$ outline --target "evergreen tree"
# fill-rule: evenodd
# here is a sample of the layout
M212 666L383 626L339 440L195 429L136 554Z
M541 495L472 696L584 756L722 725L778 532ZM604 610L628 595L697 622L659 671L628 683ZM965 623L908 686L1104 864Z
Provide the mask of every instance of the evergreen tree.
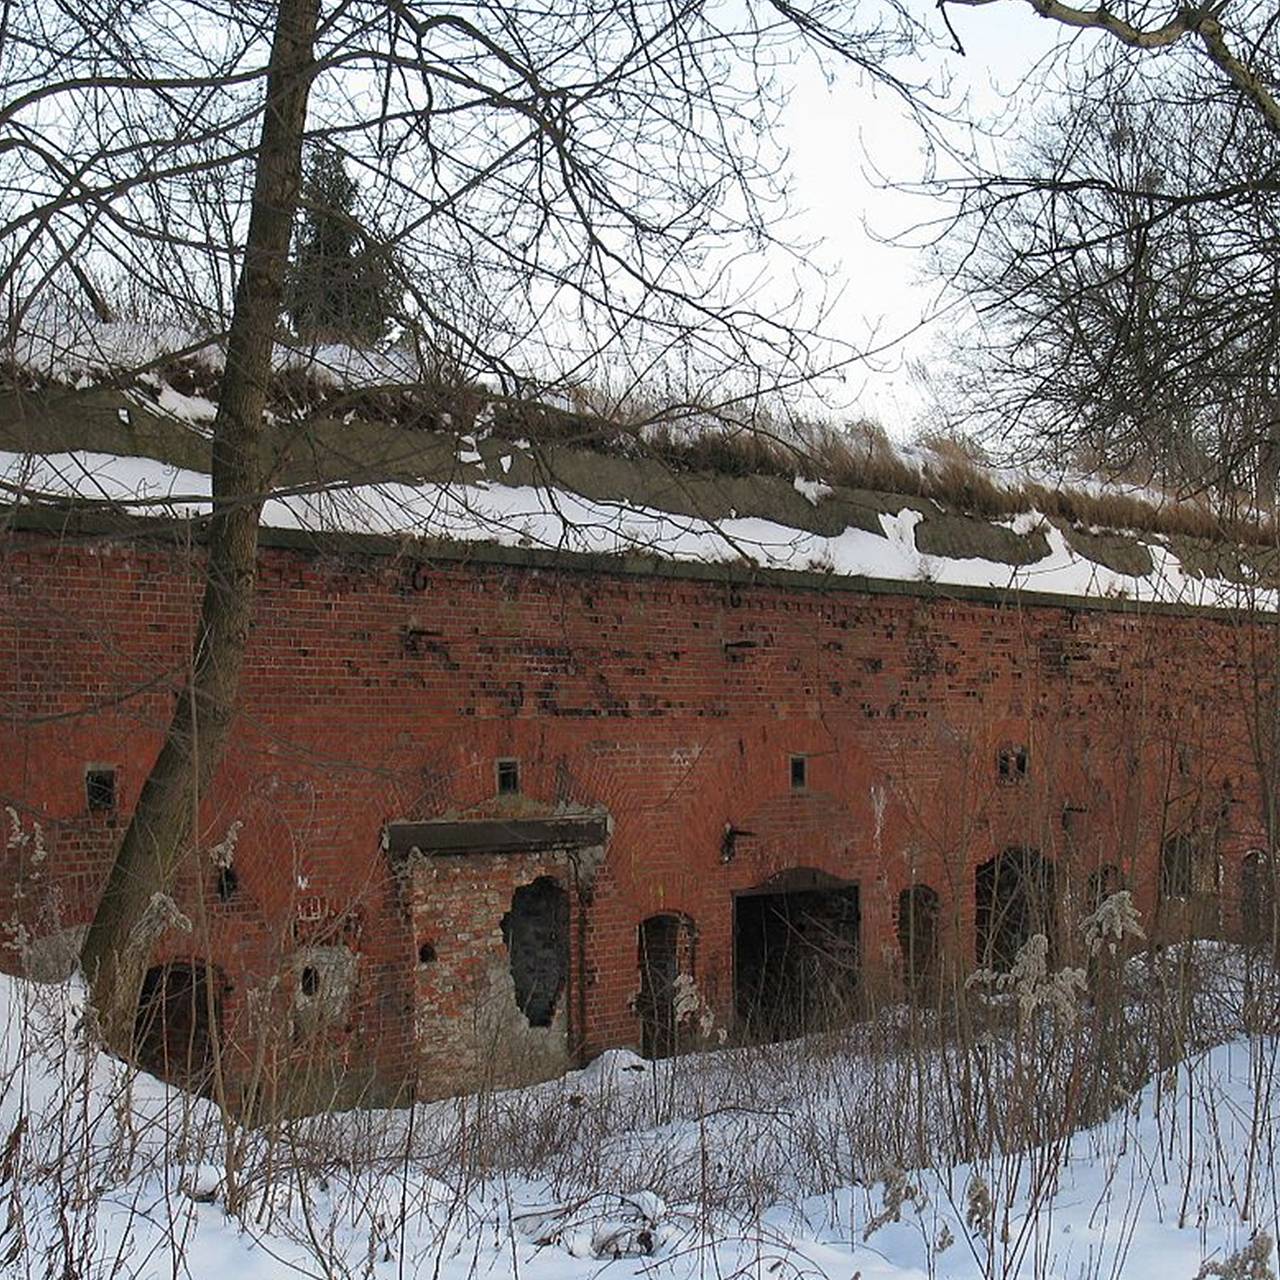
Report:
M385 335L394 306L393 262L389 251L373 246L356 218L357 183L348 175L342 155L331 148L321 148L314 153L305 175L295 254L291 269L288 310L298 337L309 342L373 343Z

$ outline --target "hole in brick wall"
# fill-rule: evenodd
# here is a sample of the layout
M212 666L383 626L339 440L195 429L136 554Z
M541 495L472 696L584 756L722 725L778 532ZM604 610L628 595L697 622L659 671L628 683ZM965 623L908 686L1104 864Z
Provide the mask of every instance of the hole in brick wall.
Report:
M299 948L290 959L296 982L291 1011L292 1029L295 1040L300 1042L336 1029L351 1030L349 1016L357 984L359 960L356 952L343 944L318 944Z
M1013 847L978 867L975 874L975 932L977 961L980 966L1006 972L1011 967L1018 952L1033 934L1042 933L1053 943L1056 929L1056 908L1053 864L1033 849Z
M857 885L742 894L734 899L734 940L735 1004L738 1021L749 1037L761 1040L781 1040L846 1022L856 1012L859 974L859 901Z
M909 989L914 992L922 992L936 976L939 962L939 941L940 897L933 888L925 884L915 884L899 893L898 938L903 961L904 975Z
M419 946L418 953L418 960L419 964L426 965L435 962L437 958L437 953L434 945L430 942L424 942Z
M516 1003L531 1027L547 1027L551 1025L568 973L568 898L563 888L552 877L540 877L532 883L518 887L513 896L511 909L501 921L503 938L507 947Z
M793 789L804 789L807 785L807 760L805 756L792 755L790 759L790 784Z
M997 761L998 779L1004 783L1014 783L1024 780L1028 774L1029 758L1027 747L1019 745L1007 745L999 748Z
M518 794L520 789L519 761L512 759L501 759L496 762L496 774L497 792L501 795Z
M199 1089L207 1085L213 1066L213 1033L220 1028L222 980L217 970L213 970L213 991L209 988L210 971L204 964L177 962L152 967L143 978L134 1028L135 1053L140 1066L154 1075Z
M220 900L227 903L235 894L239 887L238 874L233 866L219 868L217 878L216 891Z
M86 800L90 811L105 811L114 809L116 805L116 771L111 768L88 768L85 775Z

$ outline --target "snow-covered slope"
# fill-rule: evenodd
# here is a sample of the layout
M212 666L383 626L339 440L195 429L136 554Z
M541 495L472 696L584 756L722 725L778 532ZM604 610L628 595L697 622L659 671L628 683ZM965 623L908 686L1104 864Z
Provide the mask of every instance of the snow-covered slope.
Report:
M221 1125L213 1107L126 1069L84 1045L81 991L74 985L38 986L0 974L0 1270L5 1276L222 1277L255 1280L329 1276L581 1280L603 1276L921 1280L925 1277L1043 1277L1154 1280L1220 1275L1256 1280L1271 1274L1278 1193L1275 1088L1280 1043L1266 1036L1240 1040L1194 1055L1126 1100L1103 1123L1043 1148L992 1154L945 1169L882 1168L868 1179L860 1171L858 1099L890 1065L820 1052L803 1058L807 1089L784 1088L803 1046L780 1046L745 1061L737 1050L657 1066L616 1051L560 1082L475 1100L429 1104L409 1113L349 1113L255 1135ZM796 1191L784 1203L751 1202L754 1170L767 1156ZM477 1174L474 1148L500 1121L524 1150L497 1153L487 1174ZM761 1088L750 1105L727 1105L716 1082L748 1066ZM812 1126L822 1116L831 1136L815 1147Z
M866 426L843 431L806 423L733 424L733 417L690 409L669 421L643 414L630 428L582 410L563 392L507 398L479 383L443 388L407 349L364 351L344 346L298 349L277 345L267 448L279 478L262 511L267 527L381 535L799 571L888 581L1233 608L1273 608L1275 568L1261 548L1194 547L1188 533L1215 535L1217 527L1203 509L1143 485L980 465L954 443L903 445ZM143 514L193 516L209 510L208 440L222 355L217 341L156 322L103 322L72 309L33 316L12 354L31 385L0 392L0 506L71 498ZM1113 522L1127 520L1162 532L1118 533ZM975 493L983 510L1010 513L993 518L970 514Z

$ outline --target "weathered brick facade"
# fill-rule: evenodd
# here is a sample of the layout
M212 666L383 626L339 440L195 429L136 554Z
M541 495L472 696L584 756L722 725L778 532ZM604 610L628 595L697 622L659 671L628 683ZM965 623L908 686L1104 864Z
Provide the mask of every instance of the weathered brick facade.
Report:
M679 952L663 982L678 987L679 1017L690 1038L734 1034L734 895L753 889L855 885L860 989L869 996L901 979L900 895L917 884L936 891L940 945L961 970L974 963L975 869L1008 848L1031 847L1053 863L1063 943L1102 867L1117 867L1149 916L1157 907L1159 851L1173 832L1211 833L1223 872L1205 927L1235 927L1241 858L1261 841L1256 762L1251 747L1252 665L1272 642L1267 629L1224 616L913 585L907 586L668 568L650 573L488 551L426 560L331 546L266 545L235 741L201 806L202 840L177 896L193 927L164 934L155 957L213 961L233 1074L268 1076L311 1051L374 1082L380 1096L402 1080L437 1093L480 1075L539 1074L612 1045L641 1045L641 923L659 914L679 918ZM49 936L88 921L110 859L158 747L183 673L200 589L199 553L133 535L68 538L11 530L0 545L0 793L27 835L0 851L0 912L25 930L36 963L48 959ZM610 832L602 852L563 847L391 857L386 834L393 824L490 818L530 821L565 813L602 816ZM514 895L542 879L565 892L563 980L549 1026L530 1027L507 965ZM85 770L114 769L114 805L90 808ZM240 823L230 876L207 852ZM518 791L498 795L497 760L518 762ZM47 854L38 859L30 832L38 820Z

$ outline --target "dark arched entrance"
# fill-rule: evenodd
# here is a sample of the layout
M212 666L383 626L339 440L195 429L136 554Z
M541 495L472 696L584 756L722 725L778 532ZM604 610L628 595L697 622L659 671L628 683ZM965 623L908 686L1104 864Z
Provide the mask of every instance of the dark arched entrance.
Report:
M1162 843L1160 862L1160 928L1166 939L1182 937L1213 937L1218 936L1220 924L1220 870L1215 832L1185 831L1168 836Z
M173 961L149 968L142 983L135 1023L135 1058L143 1070L193 1089L206 1089L213 1074L215 1038L221 1032L223 980L218 969L198 961Z
M800 868L777 875L757 888L734 896L734 958L736 1015L740 1026L755 1040L781 1040L847 1022L856 1010L859 985L859 887L816 870Z
M1052 948L1056 930L1056 906L1053 864L1033 848L1011 847L977 868L975 875L975 930L976 958L979 966L1008 971L1022 946L1035 934L1045 934Z
M677 1052L679 1035L679 986L682 976L691 981L693 974L693 925L690 918L676 914L659 914L646 918L639 927L639 950L640 990L635 1004L641 1021L641 1046L643 1055L648 1058L670 1057Z
M918 994L925 992L936 978L939 962L940 897L928 884L913 884L898 895L898 937L902 957L904 978L910 992Z
M1247 944L1255 946L1271 943L1274 924L1274 871L1265 850L1255 849L1245 854L1241 867L1240 892L1240 912L1241 940Z

